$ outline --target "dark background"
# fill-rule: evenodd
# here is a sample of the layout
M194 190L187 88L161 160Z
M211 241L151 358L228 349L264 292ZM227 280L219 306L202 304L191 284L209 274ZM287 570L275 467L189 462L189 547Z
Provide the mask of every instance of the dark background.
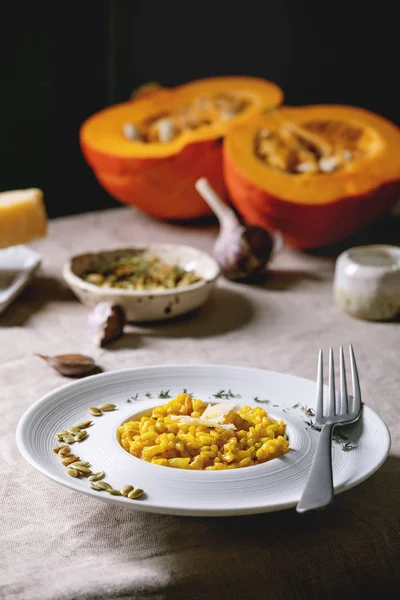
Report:
M236 3L225 1L180 2L156 0L93 0L82 2L18 2L1 9L0 190L35 186L43 189L49 216L56 216L120 205L102 190L84 161L78 145L78 129L86 117L107 105L127 99L132 89L143 83L156 80L165 85L181 84L192 79L216 75L237 74L258 76L273 80L285 90L286 104L329 103L351 104L371 109L400 125L400 107L397 81L399 56L398 25L389 2L373 3L370 8L360 2L249 1Z

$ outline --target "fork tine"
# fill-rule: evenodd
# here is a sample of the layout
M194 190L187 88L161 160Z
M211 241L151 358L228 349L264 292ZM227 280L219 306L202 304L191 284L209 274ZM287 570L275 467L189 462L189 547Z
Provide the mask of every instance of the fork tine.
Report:
M329 355L329 402L328 415L331 417L335 415L335 406L336 402L335 387L335 376L334 367L333 350L334 349L330 348Z
M317 389L316 410L316 418L317 420L323 417L323 353L321 349L319 352L318 362L317 383Z
M345 368L344 359L343 347L340 345L340 404L341 402L340 408L341 414L348 414L348 402L347 385Z
M349 347L350 351L350 358L352 379L353 393L353 412L357 414L360 410L361 406L361 392L359 382L358 372L353 349L351 343Z

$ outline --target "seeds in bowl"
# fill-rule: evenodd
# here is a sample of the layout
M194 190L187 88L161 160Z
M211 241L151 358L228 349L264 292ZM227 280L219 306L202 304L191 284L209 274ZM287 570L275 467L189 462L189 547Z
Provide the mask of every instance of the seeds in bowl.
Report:
M243 406L237 409L233 403L227 401L213 406L184 393L163 405L156 407L149 416L143 416L138 420L133 420L123 423L118 430L121 445L128 452L136 457L158 465L185 469L202 470L219 470L246 467L262 463L282 455L290 449L289 442L286 436L286 423L270 418L262 407Z
M202 279L193 271L187 270L175 264L166 263L157 257L149 254L140 255L120 258L96 271L90 270L85 272L80 276L87 282L101 287L137 290L164 290L177 288L190 285Z

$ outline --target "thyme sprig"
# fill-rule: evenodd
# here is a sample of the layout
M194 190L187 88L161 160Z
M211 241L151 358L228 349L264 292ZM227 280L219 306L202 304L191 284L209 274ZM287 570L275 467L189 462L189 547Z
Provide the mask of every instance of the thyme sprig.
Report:
M357 447L357 444L352 442L343 434L339 432L335 432L332 436L332 441L338 444L342 444L341 450L345 452L351 451ZM312 419L307 420L309 421L303 421L306 423L307 427L315 430L320 432L321 428L317 427Z
M216 393L211 396L218 399L222 399L241 398L240 394L234 394L230 389L226 391L223 388Z
M351 450L356 448L357 447L354 443L353 445L352 442L348 441L342 447L342 451L346 452L351 451Z
M311 419L308 420L303 422L305 422L307 426L307 428L313 429L317 431L320 431L321 429L315 425L314 421Z
M254 396L253 399L254 402L261 403L269 404L270 402L270 400L266 399L261 399L257 396Z
M332 439L335 443L339 443L348 442L349 440L345 435L340 432L335 432L332 437Z
M311 408L302 405L301 407L300 405L300 410L307 416L314 417L315 415L315 411Z
M168 399L166 398L171 398L170 391L171 390L161 390L158 396L159 398Z
M140 394L136 393L137 394L133 395L126 400L127 403L132 403L130 402L134 401L138 400L138 395Z

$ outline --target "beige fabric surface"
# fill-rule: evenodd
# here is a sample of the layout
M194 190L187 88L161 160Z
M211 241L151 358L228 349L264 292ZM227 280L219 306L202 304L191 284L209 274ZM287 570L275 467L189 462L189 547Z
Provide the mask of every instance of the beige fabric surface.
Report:
M156 222L126 208L51 221L48 237L35 245L44 258L41 270L15 303L0 318L0 460L0 598L18 600L170 599L201 600L256 600L270 597L277 600L382 598L393 584L399 584L400 432L399 406L400 372L399 365L400 323L370 323L353 319L339 310L332 298L333 259L286 249L274 260L272 275L262 288L220 281L212 299L197 314L148 328L129 326L124 337L106 349L96 350L85 339L86 310L62 282L61 269L70 254L151 241L183 242L209 251L215 235L215 227L192 228ZM63 488L37 472L21 458L15 444L15 429L20 416L37 398L67 382L33 354L37 353L83 352L93 355L105 370L177 362L228 364L259 367L315 378L317 349L353 342L358 360L364 401L383 417L392 433L392 452L383 467L364 483L341 495L329 510L300 516L294 510L247 517L223 518L184 518L142 513L113 506Z

